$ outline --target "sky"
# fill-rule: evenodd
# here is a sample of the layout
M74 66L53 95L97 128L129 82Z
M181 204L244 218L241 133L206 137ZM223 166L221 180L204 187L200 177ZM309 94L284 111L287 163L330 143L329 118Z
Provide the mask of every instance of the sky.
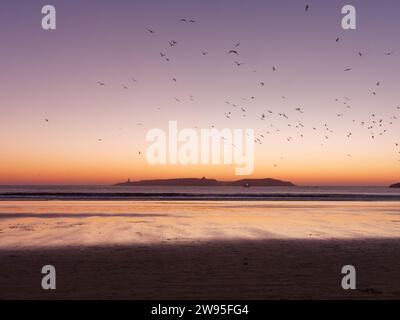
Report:
M151 178L205 177L229 180L249 177L235 176L232 165L149 165L144 155L149 143L145 139L146 133L153 128L168 129L168 121L177 120L179 128L252 128L260 142L255 145L255 169L251 178L271 177L306 185L386 185L400 181L400 119L400 44L398 34L400 26L400 2L395 0L372 1L232 0L107 1L103 0L61 1L3 0L0 5L0 184L99 184ZM41 28L41 9L44 4L54 4L57 14L57 30L46 31ZM341 26L341 8L349 3L357 9L357 30L343 30ZM181 18L194 19L195 23L179 22ZM234 48L240 55L227 53ZM170 47L169 41L177 41L176 45ZM311 7L306 13L306 3Z

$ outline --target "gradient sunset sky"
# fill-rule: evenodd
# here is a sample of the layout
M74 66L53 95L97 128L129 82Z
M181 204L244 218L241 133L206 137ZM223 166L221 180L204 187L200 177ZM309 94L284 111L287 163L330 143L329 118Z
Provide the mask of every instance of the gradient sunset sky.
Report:
M370 1L231 0L107 1L103 0L61 1L3 0L0 5L0 87L0 184L106 184L132 179L187 177L206 177L230 180L242 178L234 175L234 167L227 165L178 165L150 166L143 155L149 143L145 141L146 132L153 128L167 129L169 120L177 120L179 128L253 128L263 144L256 144L256 157L253 178L270 177L308 185L386 185L400 181L400 117L400 2L396 0ZM41 7L46 4L55 5L57 12L57 28L54 32L41 30ZM341 25L341 7L348 3L357 8L357 30L342 30ZM195 23L178 22L181 18L194 19ZM232 49L239 51L239 57L227 52ZM178 42L173 48L168 43L174 40ZM233 60L243 63L239 68ZM170 60L160 57L163 52ZM230 111L230 120L224 115ZM305 12L306 3L311 9Z

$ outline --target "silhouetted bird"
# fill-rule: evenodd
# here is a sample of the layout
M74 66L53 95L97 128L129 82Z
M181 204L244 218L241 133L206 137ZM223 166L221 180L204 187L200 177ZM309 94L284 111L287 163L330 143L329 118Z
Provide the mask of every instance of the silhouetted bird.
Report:
M232 54L232 53L236 55L239 55L238 51L234 50L230 50L228 53L228 54Z

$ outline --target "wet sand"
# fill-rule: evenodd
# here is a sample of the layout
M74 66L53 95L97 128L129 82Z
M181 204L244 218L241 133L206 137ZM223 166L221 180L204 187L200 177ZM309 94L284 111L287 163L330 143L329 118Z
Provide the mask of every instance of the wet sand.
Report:
M400 204L395 202L359 202L355 203L329 202L160 202L58 202L6 202L0 202L0 299L236 299L400 299ZM57 290L49 292L41 289L41 267L48 264L55 265L57 272ZM349 264L355 266L357 271L357 291L346 291L341 288L341 267Z

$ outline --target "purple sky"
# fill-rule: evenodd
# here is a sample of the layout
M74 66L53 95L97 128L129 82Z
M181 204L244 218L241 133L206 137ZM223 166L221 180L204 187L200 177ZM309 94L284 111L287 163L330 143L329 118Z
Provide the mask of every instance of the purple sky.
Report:
M281 1L252 0L152 1L4 1L0 5L1 70L0 75L0 136L1 154L0 183L86 183L109 182L128 177L136 178L204 175L230 179L233 168L174 167L150 168L138 153L146 148L145 135L147 130L157 127L166 128L168 120L177 120L183 127L254 128L258 136L263 135L263 144L257 146L255 177L271 176L303 183L336 184L385 184L398 177L400 166L399 158L400 126L392 117L400 117L400 94L399 90L400 66L400 1ZM41 6L51 4L57 8L57 31L41 30ZM357 30L341 30L341 6L353 4L357 10ZM240 55L236 57L227 53L237 42ZM260 115L272 109L273 113L267 120L260 120ZM180 18L194 18L196 23L179 23ZM247 110L245 118L240 110L240 105ZM225 117L224 112L232 112L231 120ZM168 42L173 40L179 43L171 48ZM101 88L96 81L104 81L107 85ZM288 115L289 120L280 117L279 112ZM310 4L310 12L305 12L305 4ZM301 114L294 109L300 107L305 112ZM238 68L233 60L244 64ZM169 62L159 55L165 53ZM236 109L225 101L238 105ZM151 35L146 28L156 31ZM301 122L305 127L295 128Z

